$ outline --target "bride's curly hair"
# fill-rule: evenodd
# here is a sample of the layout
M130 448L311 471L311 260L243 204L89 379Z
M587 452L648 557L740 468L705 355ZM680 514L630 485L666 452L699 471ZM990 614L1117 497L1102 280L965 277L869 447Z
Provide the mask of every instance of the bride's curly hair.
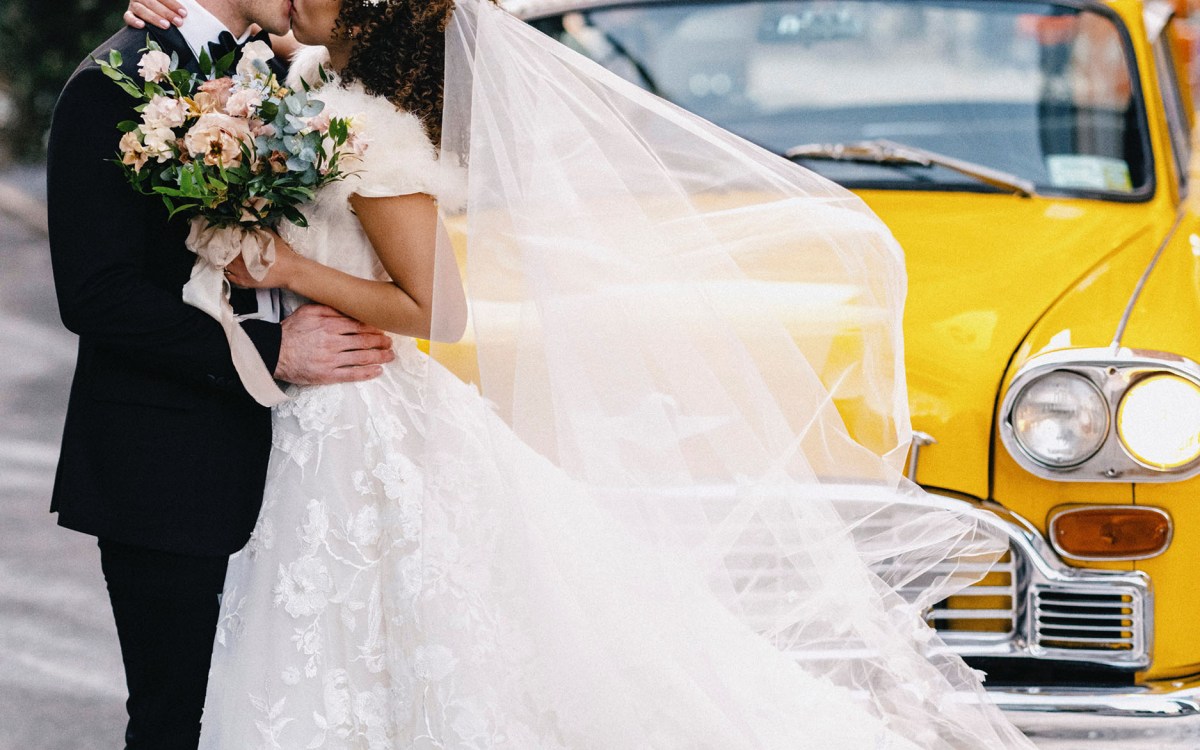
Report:
M337 33L355 42L347 67L342 72L344 80L361 82L368 93L386 98L399 108L418 116L435 146L440 146L445 64L445 31L455 7L453 0L343 0L337 23Z

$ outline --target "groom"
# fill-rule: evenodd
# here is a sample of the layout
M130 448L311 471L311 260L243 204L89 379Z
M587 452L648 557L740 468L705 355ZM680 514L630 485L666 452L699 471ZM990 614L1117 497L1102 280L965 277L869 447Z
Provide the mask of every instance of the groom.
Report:
M132 100L89 61L82 64L65 86L56 109L49 142L48 193L52 261L62 321L80 337L77 367L70 395L52 506L60 525L98 537L102 564L118 631L129 690L126 750L195 750L227 556L246 544L260 507L271 440L270 412L256 404L239 384L221 325L180 299L195 257L184 246L188 222L169 219L160 199L135 193L113 160L118 151L118 122L138 118ZM325 307L309 304L282 322L244 319L243 326L276 378L301 385L370 379L393 356L389 337ZM289 0L185 0L189 21L185 30L120 31L92 54L105 59L113 48L123 55L124 69L133 76L148 34L184 66L198 72L198 53L225 31L242 38L251 22L277 34L288 31ZM236 312L254 312L253 294Z

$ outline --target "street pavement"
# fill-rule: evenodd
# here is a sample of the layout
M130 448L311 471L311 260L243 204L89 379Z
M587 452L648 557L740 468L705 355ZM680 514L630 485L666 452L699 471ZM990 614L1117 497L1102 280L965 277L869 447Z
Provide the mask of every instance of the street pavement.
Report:
M114 750L123 746L124 685L119 652L94 539L56 526L48 508L66 399L75 357L75 337L63 328L57 316L46 240L35 218L44 186L39 168L0 173L0 195L10 212L0 211L0 750Z
M47 511L66 401L75 355L75 337L62 327L57 314L44 227L44 179L39 168L0 171L0 750L117 750L122 747L124 686L118 645L93 538L58 528ZM1200 739L1172 741L1147 736L1135 721L1093 741L1038 739L1042 750L1088 750L1104 746L1132 750L1192 749L1200 746Z

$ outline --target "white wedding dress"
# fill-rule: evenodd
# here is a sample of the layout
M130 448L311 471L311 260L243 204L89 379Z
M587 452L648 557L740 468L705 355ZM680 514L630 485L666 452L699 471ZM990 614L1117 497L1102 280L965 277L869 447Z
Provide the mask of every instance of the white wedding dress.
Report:
M904 602L872 575L822 505L797 510L794 519L810 541L797 588L764 590L799 613L791 631L761 635L716 594L684 548L643 537L583 482L519 438L482 395L421 351L412 339L395 337L396 358L376 380L354 384L289 388L290 400L274 410L273 444L263 509L249 544L230 561L206 702L201 747L207 750L368 750L493 748L595 750L792 750L1023 747L1025 741L980 696L978 679L953 658L934 663L925 652L934 636ZM359 174L323 190L305 211L310 228L286 227L286 237L300 254L360 277L387 278L346 199L352 192L377 197L426 191L448 204L461 201L461 175L442 167L416 118L335 78L318 94L336 115L360 115L371 143ZM318 52L305 51L292 67L310 81ZM831 643L856 647L830 656Z

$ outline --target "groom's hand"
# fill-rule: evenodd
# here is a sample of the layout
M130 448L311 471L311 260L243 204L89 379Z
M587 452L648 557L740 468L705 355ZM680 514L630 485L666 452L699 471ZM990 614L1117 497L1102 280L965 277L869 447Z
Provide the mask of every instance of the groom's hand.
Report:
M308 385L363 381L376 377L382 373L382 365L395 359L391 338L379 329L364 324L324 305L310 304L301 307L282 322L282 336L279 358L273 377L293 384Z

